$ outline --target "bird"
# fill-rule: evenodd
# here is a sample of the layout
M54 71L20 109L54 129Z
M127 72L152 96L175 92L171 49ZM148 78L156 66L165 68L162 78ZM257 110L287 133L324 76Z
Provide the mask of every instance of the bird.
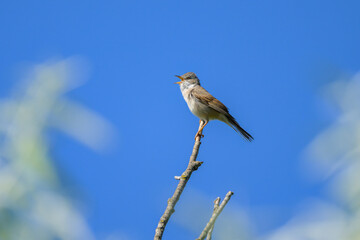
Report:
M246 140L251 141L254 139L249 133L242 128L236 120L229 112L228 108L224 104L214 97L200 85L200 81L194 72L188 72L180 76L175 74L181 81L175 83L179 84L182 95L192 113L199 118L200 126L198 131L195 136L195 141L198 136L203 137L202 133L203 129L208 123L211 120L219 120L225 123L231 127L237 132L241 134Z

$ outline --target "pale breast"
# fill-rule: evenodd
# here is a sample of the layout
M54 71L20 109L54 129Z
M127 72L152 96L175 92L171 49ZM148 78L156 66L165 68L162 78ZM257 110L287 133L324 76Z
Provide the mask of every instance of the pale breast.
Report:
M208 120L218 119L219 117L219 113L207 105L198 100L197 98L193 97L190 93L191 89L184 89L182 92L184 98L190 110L193 114L201 119Z

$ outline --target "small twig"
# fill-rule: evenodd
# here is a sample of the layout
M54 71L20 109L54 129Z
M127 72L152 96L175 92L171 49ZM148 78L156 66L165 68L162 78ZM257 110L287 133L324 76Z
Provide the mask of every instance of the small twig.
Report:
M161 240L165 227L171 216L175 211L174 208L180 197L192 173L198 169L198 167L200 167L203 162L196 161L196 160L201 142L200 143L201 137L197 136L195 140L195 143L193 149L187 168L182 174L180 178L176 177L174 178L179 180L179 181L178 185L172 197L168 200L166 209L160 220L156 229L155 232L154 240ZM203 121L201 121L199 125L199 129L202 127Z
M219 207L219 206L221 199L222 198L218 197L214 200L214 206L213 215L216 212ZM212 225L212 226L208 232L207 235L206 240L211 240L212 238L212 234L214 227L214 225Z
M214 225L217 218L220 214L227 203L230 199L233 194L233 192L229 191L226 195L224 199L220 205L217 209L218 210L214 211L209 221L203 231L200 235L196 240L204 240L210 230Z

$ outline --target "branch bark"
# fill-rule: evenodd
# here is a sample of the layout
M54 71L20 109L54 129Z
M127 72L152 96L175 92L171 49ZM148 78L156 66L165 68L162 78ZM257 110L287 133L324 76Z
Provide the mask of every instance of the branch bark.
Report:
M195 140L195 143L193 149L187 168L182 174L180 177L174 177L179 180L178 186L177 187L172 197L168 199L167 206L165 211L161 218L155 231L155 233L154 240L161 240L167 223L169 220L171 216L175 211L175 206L179 199L185 187L193 172L197 170L201 165L203 162L196 161L201 142L200 143L201 137L197 136ZM200 129L204 123L200 120L199 129Z
M214 206L213 215L216 212L219 207L221 199L222 198L218 197L214 200ZM206 240L212 240L212 234L214 226L213 224L212 226L208 232L207 235Z
M213 213L209 221L203 231L200 235L196 240L204 240L211 228L213 228L214 225L217 218L220 214L224 208L227 203L230 199L233 194L233 192L229 191L226 195L224 199L218 208Z

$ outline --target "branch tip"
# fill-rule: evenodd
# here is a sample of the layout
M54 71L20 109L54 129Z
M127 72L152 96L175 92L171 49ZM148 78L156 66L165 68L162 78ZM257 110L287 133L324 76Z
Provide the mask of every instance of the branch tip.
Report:
M226 195L224 199L219 206L220 201L220 197L216 198L214 202L214 210L212 215L209 221L197 240L204 240L207 235L207 239L211 240L211 235L215 222L217 218L220 214L234 193L231 191L229 191Z

